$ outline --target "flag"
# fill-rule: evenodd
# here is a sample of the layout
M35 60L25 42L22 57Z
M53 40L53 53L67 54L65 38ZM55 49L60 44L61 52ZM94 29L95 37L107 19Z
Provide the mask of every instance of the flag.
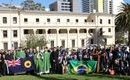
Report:
M30 58L27 58L23 59L22 66L23 66L25 71L27 72L34 71L34 66L35 68L34 64L34 60L31 56Z
M68 63L70 63L68 67L69 70L68 70L70 74L86 74L90 73L95 72L97 64L97 61L82 61L74 60L70 60L70 62Z
M14 73L18 74L21 73L25 73L24 68L23 69L21 62L22 64L21 59L16 59L18 60L6 60L7 69L8 71L7 70L8 74L16 74Z
M20 64L20 60L18 59L16 60L10 60L12 61L8 60L7 61L8 67L14 67L18 65L22 65Z

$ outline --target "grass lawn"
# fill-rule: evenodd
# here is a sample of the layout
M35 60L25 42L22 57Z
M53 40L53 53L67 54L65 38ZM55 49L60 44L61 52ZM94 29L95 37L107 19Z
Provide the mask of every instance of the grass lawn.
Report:
M4 76L0 77L0 80L130 80L130 78L129 76L125 77L127 76L115 76L101 75L94 74L90 75L83 75L85 76L81 75L60 75L56 74L58 75L54 74L52 75L50 74L46 75L38 76L27 75L23 75L9 76Z

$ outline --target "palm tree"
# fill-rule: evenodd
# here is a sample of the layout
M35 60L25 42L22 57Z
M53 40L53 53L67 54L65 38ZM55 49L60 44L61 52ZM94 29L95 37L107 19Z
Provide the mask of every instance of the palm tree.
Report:
M121 31L125 32L128 31L128 44L130 47L130 4L128 3L122 3L121 7L121 11L118 15L117 13L115 22L116 26L116 31Z

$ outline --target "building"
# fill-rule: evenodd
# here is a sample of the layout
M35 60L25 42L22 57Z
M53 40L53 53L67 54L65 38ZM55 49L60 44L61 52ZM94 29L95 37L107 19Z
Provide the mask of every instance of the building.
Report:
M48 42L47 46L49 47L58 46L62 46L66 48L78 48L87 47L87 46L92 44L107 45L111 45L115 44L115 24L114 20L115 16L113 15L101 13L91 13L93 14L79 13L57 12L33 11L8 9L2 9L0 8L0 48L3 49L10 49L20 47L26 39L26 36L30 35L28 34L38 35L36 36L44 35L46 39Z
M117 14L121 11L120 10L121 3L124 3L124 0L120 0L116 1L117 0L112 0L113 4L113 14Z
M113 4L112 0L104 0L104 13L114 14L113 13Z
M57 0L57 1L49 5L50 9L50 11L54 11L63 12L77 12L77 13L81 12L81 7L80 3L81 5L81 0Z
M92 13L94 9L94 0L82 0L82 4L81 2L82 6L82 12Z
M50 5L50 11L54 11L65 12L69 12L84 13L93 13L97 12L102 13L106 13L113 14L113 0L57 0L57 1L51 4Z

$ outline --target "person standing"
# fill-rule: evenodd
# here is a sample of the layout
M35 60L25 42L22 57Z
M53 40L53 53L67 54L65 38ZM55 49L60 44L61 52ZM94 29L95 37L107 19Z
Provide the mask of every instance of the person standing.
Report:
M52 68L51 67L51 72L54 73L58 73L58 57L59 53L55 47L54 47L52 52L50 56L50 60Z
M6 73L6 69L5 60L5 52L0 52L0 76L3 75L3 77Z
M25 52L21 49L16 53L16 59L23 58L27 57L26 56Z
M38 47L37 50L37 51L34 57L35 68L35 72L40 75L43 73L43 55L40 51Z
M43 73L50 73L51 64L50 63L50 52L48 52L48 47L45 47L45 50L43 54Z

